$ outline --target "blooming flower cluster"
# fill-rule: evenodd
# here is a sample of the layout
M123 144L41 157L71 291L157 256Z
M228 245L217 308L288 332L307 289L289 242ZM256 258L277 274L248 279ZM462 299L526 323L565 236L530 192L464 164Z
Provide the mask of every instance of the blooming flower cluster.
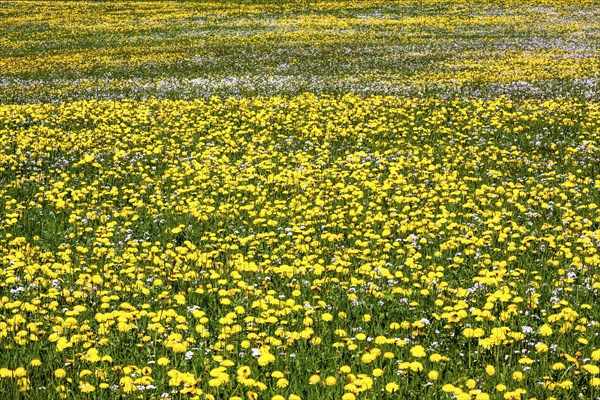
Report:
M181 395L203 398L297 396L369 397L392 393L448 393L459 398L530 397L593 396L600 382L597 301L599 287L599 164L600 104L574 100L548 101L401 99L393 97L324 96L306 95L249 99L84 101L58 105L0 106L1 201L0 254L4 267L0 272L0 345L3 353L0 388L27 392L42 386L62 398L82 393Z

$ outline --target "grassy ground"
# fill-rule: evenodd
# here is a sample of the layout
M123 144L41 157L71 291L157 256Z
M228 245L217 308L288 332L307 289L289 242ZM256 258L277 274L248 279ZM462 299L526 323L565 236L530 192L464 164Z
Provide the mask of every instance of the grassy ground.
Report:
M11 399L211 398L216 399L543 399L600 398L600 311L597 304L600 286L600 181L599 4L593 1L449 2L328 2L0 2L0 309L0 393Z
M305 92L328 93L390 94L394 95L492 98L503 94L513 97L555 98L574 95L598 99L600 13L595 2L468 2L395 2L347 1L278 5L190 2L53 2L3 3L0 55L1 82L0 100L9 103L22 103L88 99L139 98L151 96L182 99L218 96L293 95Z

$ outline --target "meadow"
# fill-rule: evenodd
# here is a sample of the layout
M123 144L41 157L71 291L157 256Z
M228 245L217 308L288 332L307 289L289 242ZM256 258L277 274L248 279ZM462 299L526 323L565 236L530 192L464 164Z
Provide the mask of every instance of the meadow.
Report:
M0 397L8 399L263 399L271 400L356 399L600 399L600 155L600 2L593 0L253 1L101 2L97 1L0 1Z

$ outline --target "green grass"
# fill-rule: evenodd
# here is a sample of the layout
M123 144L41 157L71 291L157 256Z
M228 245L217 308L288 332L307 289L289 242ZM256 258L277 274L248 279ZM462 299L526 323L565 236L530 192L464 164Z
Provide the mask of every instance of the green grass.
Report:
M0 340L0 392L9 398L40 399L187 399L354 399L422 398L433 399L565 399L598 397L600 351L598 318L600 203L599 7L597 1L521 2L346 2L192 2L0 2Z

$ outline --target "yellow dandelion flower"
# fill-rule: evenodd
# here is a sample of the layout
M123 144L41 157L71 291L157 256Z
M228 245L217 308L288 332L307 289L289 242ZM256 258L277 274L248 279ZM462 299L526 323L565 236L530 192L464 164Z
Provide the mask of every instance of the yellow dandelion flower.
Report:
M165 366L171 363L169 359L165 357L162 357L157 360L157 364L161 366Z
M275 379L283 378L284 376L283 372L276 370L271 373L271 377Z
M336 384L337 380L334 376L329 376L324 380L324 384L327 386L334 386Z
M246 378L251 375L251 369L249 366L243 365L244 366L239 367L237 371L237 374L239 377Z
M340 367L339 371L341 372L339 373L347 374L351 372L351 370L350 366L346 365Z
M546 344L542 343L537 343L535 347L536 351L539 353L547 352L549 348Z
M413 357L421 358L426 356L426 353L424 347L420 345L416 345L410 349L410 352Z
M539 333L543 336L548 336L552 335L553 331L549 324L543 324L539 329Z
M596 375L600 373L600 369L598 366L591 364L586 364L581 367L581 368L589 373L593 375Z
M524 375L522 371L515 371L512 375L513 380L514 380L518 382L522 381L524 377Z
M566 380L559 383L560 387L563 389L569 390L573 388L573 382L569 380Z
M65 370L61 368L58 369L54 371L54 376L59 379L64 378L66 375L67 374Z
M368 364L372 363L375 359L376 358L373 354L369 353L366 353L362 355L361 359L363 363Z
M94 392L96 388L92 385L86 382L82 382L79 387L81 392L84 393L89 393Z
M454 393L458 390L461 390L455 386L451 384L444 384L442 387L442 391L448 393Z
M222 385L224 383L218 378L213 378L208 381L208 385L211 387L218 387Z
M287 379L283 378L279 378L276 383L276 386L280 388L284 388L288 386L289 385L289 381Z
M419 372L423 371L424 367L423 366L420 362L414 361L415 362L411 362L409 365L410 370L414 372Z
M385 389L388 393L394 393L398 391L399 390L399 386L398 384L394 382L391 382L386 384Z

